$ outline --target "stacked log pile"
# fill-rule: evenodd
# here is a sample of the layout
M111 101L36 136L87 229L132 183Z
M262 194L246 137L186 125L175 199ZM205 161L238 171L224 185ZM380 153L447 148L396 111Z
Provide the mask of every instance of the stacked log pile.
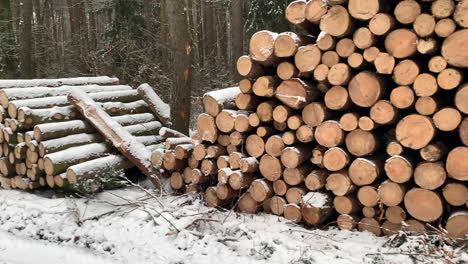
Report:
M97 102L100 108L111 116L113 120L120 125L140 143L150 151L161 148L166 136L157 134L164 126L170 125L170 115L165 110L164 103L156 96L159 101L155 101L155 92L147 85L143 85L137 89L124 85L118 85L118 79L105 77L95 77L93 78L76 78L52 80L0 80L0 87L0 125L1 129L0 138L0 163L1 183L4 188L33 189L47 187L65 191L79 192L83 194L93 193L99 190L121 186L126 170L136 166L133 162L117 152L113 145L108 142L107 136L97 130L67 97L74 90L79 90Z
M300 33L260 31L251 37L248 54L238 59L237 70L244 77L237 90L233 88L206 94L203 101L206 112L198 117L198 132L193 138L196 143L192 145L186 141L166 144L166 152L153 155L154 165L162 164L172 171L171 181L174 189L203 190L209 206L237 206L240 212L255 213L261 210L284 217L294 222L312 225L326 225L336 221L339 228L366 230L378 235L389 235L400 231L425 231L429 224L445 228L451 237L462 237L467 234L468 207L468 85L463 83L468 61L468 0L403 1L353 0L345 1L299 0L291 3L286 11L286 18L298 28Z

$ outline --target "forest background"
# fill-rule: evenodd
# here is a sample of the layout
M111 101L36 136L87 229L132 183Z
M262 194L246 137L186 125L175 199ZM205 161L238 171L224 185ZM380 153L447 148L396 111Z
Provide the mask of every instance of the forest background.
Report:
M291 30L290 26L284 18L284 11L290 0L0 0L0 79L62 78L67 77L105 75L118 77L122 84L138 85L142 83L149 83L166 102L170 102L175 122L175 127L182 131L186 131L189 125L201 111L201 96L208 91L236 85L239 78L235 65L238 57L247 52L247 46L250 36L257 31L267 29L278 32Z

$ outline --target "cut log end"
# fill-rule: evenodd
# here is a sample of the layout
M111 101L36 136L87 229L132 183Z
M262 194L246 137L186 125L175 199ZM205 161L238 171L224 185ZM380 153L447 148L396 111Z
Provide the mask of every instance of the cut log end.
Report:
M413 114L402 118L397 125L396 130L396 137L399 142L404 146L413 149L418 150L428 145L435 135L435 128L433 123L431 119L425 116Z
M438 219L442 215L443 211L443 204L440 196L436 193L432 191L418 188L415 188L406 193L404 200L405 207L410 215L418 220L425 222L432 222Z
M446 164L446 169L449 177L458 180L464 181L468 181L468 147L456 147L450 151L447 157Z
M468 233L468 228L466 224L468 220L468 211L464 210L465 211L459 211L454 213L448 218L446 228L448 235L452 238L459 238L461 239L465 237Z
M374 218L371 218L365 217L358 223L358 227L359 231L367 231L374 234L374 235L378 236L382 235L382 231L380 223Z
M371 184L379 177L380 173L380 169L378 165L374 161L362 158L358 158L353 161L350 166L348 171L349 175L355 185L361 186Z

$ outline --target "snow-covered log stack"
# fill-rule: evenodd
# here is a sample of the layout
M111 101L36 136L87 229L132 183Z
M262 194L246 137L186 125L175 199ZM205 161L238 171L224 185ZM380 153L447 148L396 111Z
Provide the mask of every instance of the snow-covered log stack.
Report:
M170 126L170 113L167 107L147 84L143 85L137 89L132 89L129 85L118 85L118 79L106 77L92 77L49 80L0 80L1 127L0 140L2 144L0 151L0 168L2 187L7 188L33 189L45 186L62 190L86 193L92 193L102 189L113 188L120 185L126 170L136 166L135 161L116 151L125 148L130 152L147 153L149 166L149 158L152 151L162 148L165 137L159 135L159 131L166 126ZM121 126L129 141L123 141L116 147L109 134L95 128L95 123L82 108L80 103L82 98L87 98L94 103L95 111L107 116L107 123L114 123L113 127ZM132 144L145 149L133 151ZM80 97L66 98L73 92Z
M312 225L325 225L336 221L340 228L366 230L377 234L393 234L399 230L425 231L428 223L446 228L450 236L461 237L468 233L466 228L468 197L468 85L464 83L468 61L468 10L468 0L403 1L355 0L343 1L302 0L292 2L286 10L286 18L300 29L299 33L260 31L251 37L248 55L238 58L237 71L246 78L239 83L241 93L230 89L206 94L204 101L206 113L199 116L197 138L201 142L193 147L193 158L183 175L179 175L187 185L191 180L184 175L195 175L212 185L204 191L206 199L210 206L230 206L236 203L241 212L255 213L261 210L285 217L296 223L302 222Z

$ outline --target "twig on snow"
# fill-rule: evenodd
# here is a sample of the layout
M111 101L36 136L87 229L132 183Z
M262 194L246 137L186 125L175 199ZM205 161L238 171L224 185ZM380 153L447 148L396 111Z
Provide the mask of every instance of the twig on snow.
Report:
M218 222L220 221L216 219L206 218L198 218L194 220L191 223L184 227L180 230L176 230L178 231L176 232L167 233L166 236L169 236L174 235L178 233L182 230L187 230L191 227L197 223L202 221L209 222Z

